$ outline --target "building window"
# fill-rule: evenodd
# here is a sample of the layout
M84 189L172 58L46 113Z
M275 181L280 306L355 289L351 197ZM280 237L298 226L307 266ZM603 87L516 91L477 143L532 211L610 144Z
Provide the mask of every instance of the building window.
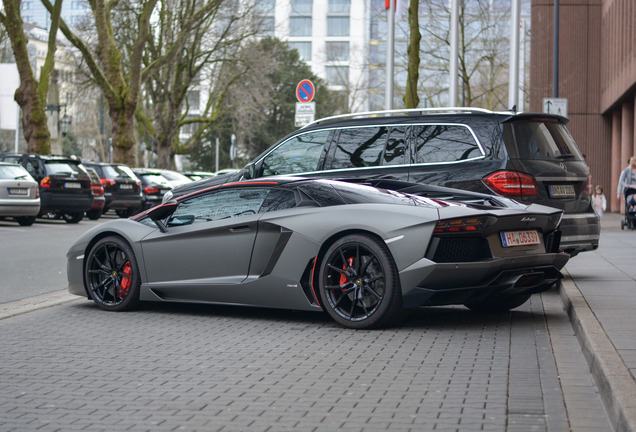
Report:
M288 42L290 49L295 49L299 52L300 59L307 62L312 60L312 46L311 42Z
M327 19L327 36L349 36L350 31L349 22L349 17L333 16L329 16Z
M262 37L271 36L273 37L275 34L275 17L264 16L259 18L260 22L259 23L258 31L258 35Z
M312 15L313 0L291 0L291 15Z
M24 10L30 10L32 6L32 2L30 1L24 1L21 5L21 9Z
M311 36L312 32L312 17L290 17L290 36Z
M326 52L328 61L349 61L349 42L326 42Z
M328 7L328 14L349 14L350 10L350 0L329 0Z
M349 81L349 66L326 66L326 78L329 85L347 85Z

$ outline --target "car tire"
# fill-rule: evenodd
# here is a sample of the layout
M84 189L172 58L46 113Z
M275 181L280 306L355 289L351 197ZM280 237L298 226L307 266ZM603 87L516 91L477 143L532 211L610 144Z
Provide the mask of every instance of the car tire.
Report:
M83 212L80 212L76 213L62 213L62 218L65 222L70 223L79 223L83 218Z
M87 216L89 220L97 220L101 217L102 213L102 210L91 210L86 212L86 216Z
M128 218L134 214L134 210L130 209L125 209L127 210L116 210L116 214L121 218Z
M139 306L140 276L139 267L134 253L128 243L120 237L110 236L100 240L92 246L85 261L84 278L86 290L95 303L101 308L108 311L122 311L133 310Z
M384 243L364 234L354 234L341 237L327 249L321 261L319 279L319 291L324 309L337 323L348 328L363 329L383 327L394 323L402 310L402 298L397 269L389 250Z
M494 313L507 311L513 309L522 305L530 298L530 294L521 294L500 298L494 299L464 304L465 306L474 311L479 312Z
M29 226L33 225L36 219L36 216L23 216L21 217L17 217L15 218L19 225L22 226Z

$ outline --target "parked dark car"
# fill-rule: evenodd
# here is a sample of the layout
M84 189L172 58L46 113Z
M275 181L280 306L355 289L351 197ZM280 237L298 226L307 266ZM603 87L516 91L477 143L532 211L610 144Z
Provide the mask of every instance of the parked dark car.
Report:
M161 203L164 195L172 189L171 181L165 178L159 170L148 168L133 168L134 174L140 179L142 187L142 197L143 201L142 206L144 210Z
M589 170L575 142L566 128L567 119L556 115L490 111L470 108L403 110L342 115L319 120L285 137L246 166L241 174L217 177L176 188L173 196L178 196L206 185L281 174L333 178L382 178L437 185L473 191L498 194L524 202L538 203L564 210L562 225L562 248L572 255L597 248L600 232L600 222L592 207L588 187Z
M69 223L76 223L82 220L85 212L91 208L93 201L90 178L80 161L70 157L53 155L21 154L1 154L0 160L19 164L23 166L39 184L41 205L39 216L44 216L63 219Z
M123 164L85 161L83 164L88 167L93 168L99 176L104 189L105 203L103 211L104 213L114 209L118 216L124 218L129 217L141 210L142 206L141 183L128 166Z
M93 203L90 209L86 211L86 216L91 220L96 220L100 218L103 213L103 209L105 205L104 189L102 185L101 180L98 175L94 169L89 167L85 167L85 168L89 175L91 180L91 188L93 192L94 198Z

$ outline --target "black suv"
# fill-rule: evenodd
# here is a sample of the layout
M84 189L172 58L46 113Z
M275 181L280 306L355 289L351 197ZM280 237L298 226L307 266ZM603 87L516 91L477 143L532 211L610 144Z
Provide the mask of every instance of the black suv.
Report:
M83 165L94 169L100 178L102 185L104 189L105 203L103 211L105 213L110 210L115 210L118 216L124 218L129 217L141 210L142 205L141 182L127 165L114 163L84 161Z
M93 196L90 177L79 160L64 156L29 154L1 154L0 161L10 162L22 165L39 184L41 204L39 216L45 216L64 219L67 223L76 223L82 220L85 211L89 209L93 202Z
M600 222L592 207L587 185L589 170L576 144L566 128L567 119L556 115L490 111L471 108L426 109L401 110L342 115L319 120L285 137L245 167L242 173L228 178L214 178L202 181L210 184L247 178L286 174L299 174L310 177L395 179L415 183L425 183L479 192L494 193L524 202L537 203L563 209L561 248L572 255L597 248L600 232ZM186 185L176 189L174 194L179 195L195 186Z

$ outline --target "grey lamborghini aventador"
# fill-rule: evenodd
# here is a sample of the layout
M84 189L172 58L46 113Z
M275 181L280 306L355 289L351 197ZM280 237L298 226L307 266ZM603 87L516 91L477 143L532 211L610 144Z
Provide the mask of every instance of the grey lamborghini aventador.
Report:
M563 212L546 206L497 203L477 194L461 193L463 202L451 201L411 194L359 184L330 180L275 177L213 186L187 194L128 219L103 223L81 236L67 253L69 292L91 299L104 310L119 311L134 309L140 301L191 302L325 311L338 323L349 328L374 328L397 322L405 309L433 305L462 304L474 310L499 311L515 308L525 302L531 294L547 290L562 277L560 271L569 257L559 251L559 224ZM436 197L445 195L437 190Z

